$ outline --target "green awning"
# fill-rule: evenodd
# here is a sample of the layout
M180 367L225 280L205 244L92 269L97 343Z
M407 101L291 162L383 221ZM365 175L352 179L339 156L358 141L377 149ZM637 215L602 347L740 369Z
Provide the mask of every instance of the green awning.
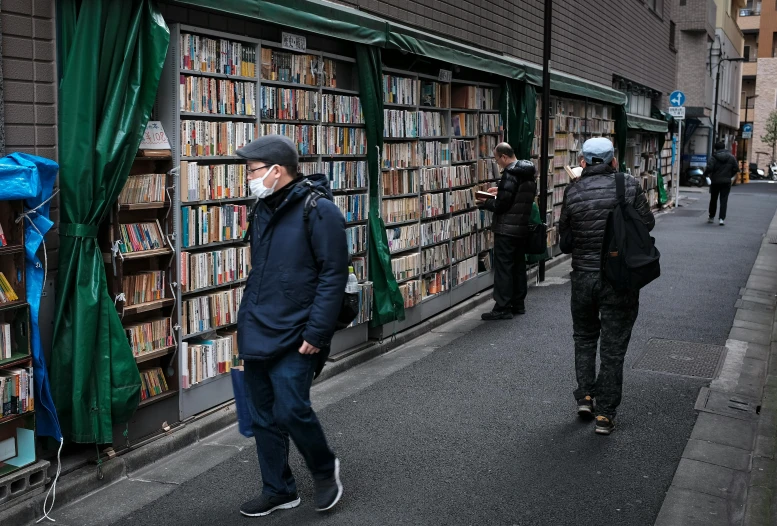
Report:
M400 50L435 59L445 63L449 63L477 70L495 74L515 80L522 80L525 75L525 68L521 65L515 63L510 57L489 52L458 42L440 37L403 25L390 22L386 48Z
M176 0L177 3L200 7L235 15L266 21L296 29L364 44L385 47L388 29L388 21L358 10L330 2L305 0Z
M668 133L668 122L666 121L628 113L627 116L627 122L629 130L639 130L654 133Z

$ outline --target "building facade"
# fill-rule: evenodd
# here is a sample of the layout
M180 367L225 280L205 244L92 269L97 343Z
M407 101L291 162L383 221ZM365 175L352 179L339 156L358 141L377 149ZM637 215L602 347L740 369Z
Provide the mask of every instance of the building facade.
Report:
M763 141L768 118L777 108L777 5L773 2L762 2L758 0L749 0L742 10L741 25L746 38L746 53L749 59L743 72L742 97L742 108L747 104L747 121L753 125L752 139L742 142L747 151L747 161L755 163L764 169L774 157L773 145Z
M716 137L730 147L735 144L740 121L741 74L743 57L745 50L745 37L738 25L740 10L745 4L743 0L678 0L677 11L678 46L677 87L686 94L686 134L683 140L683 165L705 165Z

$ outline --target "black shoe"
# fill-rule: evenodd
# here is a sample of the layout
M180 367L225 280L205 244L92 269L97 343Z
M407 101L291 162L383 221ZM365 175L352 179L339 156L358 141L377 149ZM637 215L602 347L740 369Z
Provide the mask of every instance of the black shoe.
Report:
M321 512L329 510L335 506L341 498L343 493L343 487L340 481L339 474L340 464L339 459L335 459L335 467L333 476L329 479L321 481L316 481L315 495L316 511Z
M513 314L509 311L500 311L494 310L489 312L481 314L481 319L485 321L504 320L508 320L513 319Z
M590 419L594 414L594 402L591 396L586 396L577 401L578 407L578 416L582 418Z
M614 422L610 419L604 416L596 416L596 422L595 433L603 435L610 435L615 427Z
M258 517L268 515L277 510L291 509L299 506L301 500L296 493L295 494L283 497L271 496L264 494L243 504L240 509L241 514L248 517Z
M514 315L524 315L526 312L525 308L521 307L522 308L515 308L511 309L511 313Z

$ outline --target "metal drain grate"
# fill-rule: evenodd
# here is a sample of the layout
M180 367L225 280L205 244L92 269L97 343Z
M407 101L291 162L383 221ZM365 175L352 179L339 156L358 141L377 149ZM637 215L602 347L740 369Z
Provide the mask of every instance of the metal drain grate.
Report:
M768 243L773 244L777 244L777 236L772 236L767 238Z
M716 372L720 361L726 348L722 346L661 339L652 339L648 341L646 350L633 367L633 369L637 369L700 378L713 378Z

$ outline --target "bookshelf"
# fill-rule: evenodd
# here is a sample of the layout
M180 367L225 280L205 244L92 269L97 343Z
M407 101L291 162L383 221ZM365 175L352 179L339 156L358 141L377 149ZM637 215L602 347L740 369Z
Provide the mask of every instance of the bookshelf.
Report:
M170 151L162 151L160 156L143 156L141 151L133 163L127 181L110 213L108 221L101 225L99 239L105 262L109 293L114 302L140 373L141 385L141 401L127 428L126 443L134 442L156 432L163 427L161 423L178 421L178 406L179 384L175 357L178 347L174 331L177 315L178 273L174 263L177 241L174 232L174 215L171 210L177 194L178 184ZM117 437L124 435L124 426L120 426Z
M365 128L359 97L355 58L310 50L299 52L284 49L280 43L178 24L171 27L171 44L165 64L157 104L164 127L172 144L174 165L180 165L181 189L172 207L178 220L175 233L180 242L175 252L176 265L181 274L181 292L177 298L180 383L180 419L185 419L233 398L229 370L238 363L235 335L238 309L250 268L250 250L242 237L254 199L246 193L244 161L235 156L235 151L255 138L267 134L285 134L297 144L300 157L299 171L304 174L323 173L328 176L335 202L345 217L351 262L360 281L361 314L350 327L336 333L331 349L332 356L368 341L367 322L371 319L372 285L368 281L368 183ZM206 220L221 227L203 234L201 226ZM222 48L231 62L223 61ZM196 368L201 358L207 366Z
M35 436L35 410L30 339L30 312L26 297L23 222L14 222L23 210L23 201L0 201L0 225L3 231L3 243L0 249L0 289L4 293L0 297L0 478L36 461Z
M498 170L492 157L492 150L501 139L502 130L497 85L457 80L442 82L433 76L391 68L384 68L384 146L381 156L381 214L386 225L392 268L404 299L407 320L392 325L392 330L401 330L426 319L490 286L493 282L491 271L493 236L486 229L490 224L490 213L475 208L475 190L494 185L498 180Z
M616 147L616 158L618 155L615 134L614 108L608 105L582 100L550 97L550 134L547 139L550 161L548 167L548 194L546 216L546 223L548 227L548 245L551 249L552 257L560 253L558 246L559 241L558 228L565 189L571 183L565 170L565 166L575 167L579 165L578 159L582 152L582 146L585 141L594 137L604 137L610 139ZM531 155L539 174L542 138L541 134L542 102L538 94L534 139Z

